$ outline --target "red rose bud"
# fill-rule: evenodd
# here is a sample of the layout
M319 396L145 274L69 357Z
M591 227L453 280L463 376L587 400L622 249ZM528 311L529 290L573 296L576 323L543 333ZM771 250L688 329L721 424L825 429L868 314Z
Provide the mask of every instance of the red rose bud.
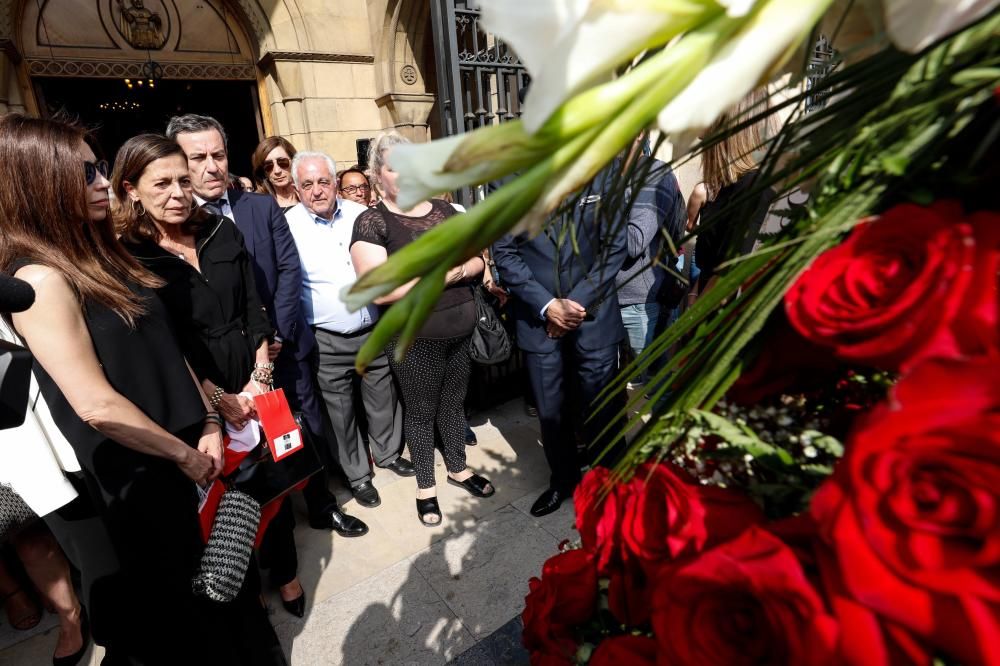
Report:
M569 626L552 623L552 614L556 601L556 591L551 583L532 577L529 581L529 593L525 600L525 608L522 614L523 631L522 642L531 654L531 663L535 666L542 664L569 664L578 647Z
M809 582L793 552L777 538L760 528L752 527L734 540L700 554L691 560L665 569L654 591L652 622L659 650L659 664L702 666L740 664L831 664L835 660L838 632L836 620L829 615L818 592Z
M966 217L956 202L940 202L928 208L910 204L898 205L874 220L860 223L843 243L820 255L785 295L785 308L790 322L806 339L834 349L840 358L891 370L909 367L923 357L977 354L998 348L997 270L1000 265L1000 215L986 211Z
M581 536L582 545L597 555L597 569L602 575L606 575L620 563L621 538L620 522L623 499L623 490L620 484L609 487L610 472L606 468L596 467L586 474L574 492L574 505L576 516L576 527Z
M882 621L904 628L935 651L964 664L1000 664L1000 507L1000 358L964 361L937 359L920 363L894 387L889 400L862 420L846 443L846 456L813 498L811 510L836 566L844 597L872 611Z
M653 564L698 552L708 545L730 539L749 526L762 520L763 516L758 507L744 495L720 488L700 485L682 469L670 463L647 463L639 466L629 484L622 527L622 535L627 552Z

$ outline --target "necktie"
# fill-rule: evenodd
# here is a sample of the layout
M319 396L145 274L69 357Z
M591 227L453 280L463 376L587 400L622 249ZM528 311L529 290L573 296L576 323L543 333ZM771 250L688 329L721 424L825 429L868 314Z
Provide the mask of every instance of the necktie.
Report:
M222 200L220 199L215 201L207 201L200 207L204 210L217 216L223 216Z

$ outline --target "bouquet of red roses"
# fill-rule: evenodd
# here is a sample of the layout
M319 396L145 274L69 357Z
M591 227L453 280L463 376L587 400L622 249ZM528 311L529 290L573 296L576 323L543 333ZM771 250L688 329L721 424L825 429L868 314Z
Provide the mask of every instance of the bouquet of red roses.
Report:
M901 373L884 399L854 421L842 458L799 515L768 520L747 493L705 484L669 461L639 464L629 479L614 481L610 472L599 467L588 473L574 495L581 547L565 550L545 563L540 579L532 579L524 613L524 641L535 664L868 664L929 663L936 657L963 664L1000 664L1000 240L1000 214L982 211L966 214L957 202L945 201L926 208L906 203L859 224L843 243L820 255L785 295L785 313L795 332L810 343L831 349L838 359Z

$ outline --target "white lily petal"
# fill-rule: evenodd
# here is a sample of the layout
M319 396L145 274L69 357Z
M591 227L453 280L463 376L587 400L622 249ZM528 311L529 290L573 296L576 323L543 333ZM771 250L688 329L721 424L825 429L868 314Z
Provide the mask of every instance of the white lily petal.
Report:
M388 164L399 174L398 181L399 188L398 203L404 209L408 209L433 196L460 188L471 182L476 182L481 174L488 174L493 166L493 162L484 162L459 172L445 172L444 166L460 144L468 137L463 134L419 144L402 144L393 146L388 155Z
M744 16L752 9L756 2L756 0L716 0L726 8L726 12L729 16L734 18Z
M708 127L727 109L741 100L745 94L757 86L808 32L833 0L767 0L749 23L722 48L708 65L702 69L692 82L658 114L658 123L662 131L671 134Z
M528 133L534 134L564 101L584 87L610 77L616 67L629 61L659 35L686 20L701 6L698 2L677 3L680 13L674 13L643 3L631 4L614 0L594 0L591 4L566 0L484 0L482 7L484 27L512 45L532 76L531 94L527 97L521 118ZM581 5L587 10L581 13Z
M883 0L887 32L892 41L899 49L912 53L918 52L940 39L960 29L984 16L1000 4L999 0Z

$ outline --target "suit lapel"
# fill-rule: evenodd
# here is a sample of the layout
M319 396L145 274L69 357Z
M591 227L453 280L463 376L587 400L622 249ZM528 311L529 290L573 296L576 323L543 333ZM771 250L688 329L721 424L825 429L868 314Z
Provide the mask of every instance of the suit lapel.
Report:
M251 198L245 196L244 192L237 190L230 190L228 193L235 223L243 236L246 247L251 256L254 256L253 211L251 204Z

